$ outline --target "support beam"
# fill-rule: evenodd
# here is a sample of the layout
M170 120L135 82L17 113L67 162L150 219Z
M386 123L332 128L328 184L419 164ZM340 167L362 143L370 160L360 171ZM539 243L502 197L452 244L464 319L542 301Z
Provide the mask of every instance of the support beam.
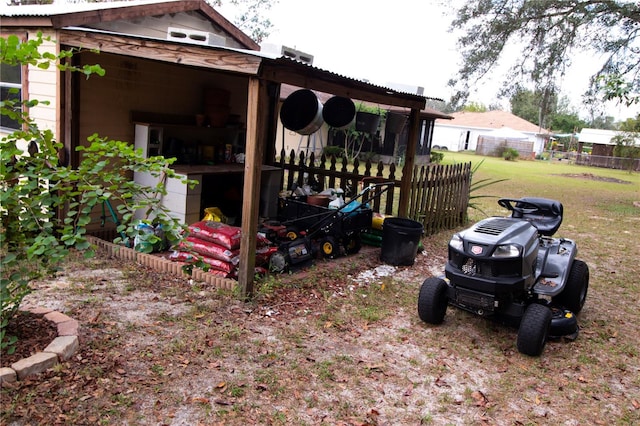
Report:
M255 263L256 241L258 222L260 191L262 168L264 161L264 147L266 143L266 116L268 112L268 96L265 83L254 77L250 77L248 85L246 151L244 170L243 204L242 209L242 233L240 251L240 258L238 274L238 282L242 298L249 297L253 294L253 280Z
M416 109L412 109L409 116L408 140L405 155L405 159L400 188L400 192L398 216L403 217L407 216L412 178L412 175L415 163L415 156L420 130L420 110Z

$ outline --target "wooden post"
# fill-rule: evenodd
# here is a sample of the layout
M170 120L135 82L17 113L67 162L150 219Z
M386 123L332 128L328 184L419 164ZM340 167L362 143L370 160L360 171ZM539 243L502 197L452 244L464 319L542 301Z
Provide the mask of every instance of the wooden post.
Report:
M240 258L238 274L238 281L242 298L249 297L253 294L253 282L258 224L260 189L265 140L266 111L268 111L268 98L265 84L253 76L249 79L248 90L246 148L244 170L243 204L242 209L242 233L240 249Z
M420 116L420 110L416 109L412 109L409 118L409 126L407 146L405 153L405 159L400 188L400 192L398 212L398 216L403 217L407 217L408 208L410 197L413 168L414 168L416 151L419 134Z

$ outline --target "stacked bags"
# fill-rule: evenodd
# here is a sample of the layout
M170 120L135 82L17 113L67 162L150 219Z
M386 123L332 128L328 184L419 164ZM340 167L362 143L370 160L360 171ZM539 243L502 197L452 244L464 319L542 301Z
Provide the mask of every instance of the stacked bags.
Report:
M237 271L238 267L241 236L241 228L225 224L221 222L210 220L204 220L188 226L189 234L186 240L180 243L169 257L172 261L194 262L199 256L210 268L209 272L225 278L237 278ZM257 273L266 273L266 269L260 267L267 264L271 256L278 248L269 246L270 242L262 235L257 233L256 261Z

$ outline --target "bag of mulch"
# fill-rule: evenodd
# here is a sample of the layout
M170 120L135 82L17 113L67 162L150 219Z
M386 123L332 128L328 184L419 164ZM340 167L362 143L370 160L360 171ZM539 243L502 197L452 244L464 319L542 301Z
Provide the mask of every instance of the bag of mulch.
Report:
M216 243L189 236L178 245L178 249L190 251L191 250L201 255L206 256L234 264L239 263L239 250L231 250Z
M205 263L210 266L211 270L215 270L225 272L229 276L237 270L236 265L206 256L200 256L200 259ZM169 255L169 259L173 261L192 262L198 260L197 255L193 253L184 251L175 250Z
M228 274L232 274L237 269L235 265L231 263L222 261L218 259L210 258L212 257L202 256L201 258L203 262L210 266L210 268L217 270L222 271Z
M200 221L188 226L189 235L200 239L218 244L228 249L233 250L240 248L241 232L241 228L214 221Z
M189 225L189 236L218 244L228 249L233 250L239 249L240 246L242 233L241 228L214 221L201 221L193 224ZM262 233L256 233L256 247L263 247L272 243Z

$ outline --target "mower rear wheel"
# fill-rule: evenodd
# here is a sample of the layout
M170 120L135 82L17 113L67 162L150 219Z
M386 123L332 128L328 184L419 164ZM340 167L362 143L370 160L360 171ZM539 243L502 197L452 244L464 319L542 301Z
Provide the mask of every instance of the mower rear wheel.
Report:
M568 279L565 288L557 297L557 302L575 314L578 314L582 309L586 300L588 290L589 278L589 271L588 266L585 262L576 259L572 264Z
M517 339L517 347L518 351L526 355L533 356L539 356L542 352L546 343L552 318L552 311L546 306L532 302L526 309L522 318L518 332Z
M431 324L440 324L443 322L448 303L447 292L447 284L442 278L432 277L426 279L421 286L418 299L418 313L421 320Z
M345 237L344 242L344 246L346 254L355 254L359 252L362 246L360 235L354 233Z
M320 241L320 249L322 254L324 258L330 258L332 259L338 257L339 253L339 247L336 242L335 238L331 236L325 236Z
M276 273L281 273L285 272L288 268L287 254L281 251L277 251L271 255L269 262L269 271Z

